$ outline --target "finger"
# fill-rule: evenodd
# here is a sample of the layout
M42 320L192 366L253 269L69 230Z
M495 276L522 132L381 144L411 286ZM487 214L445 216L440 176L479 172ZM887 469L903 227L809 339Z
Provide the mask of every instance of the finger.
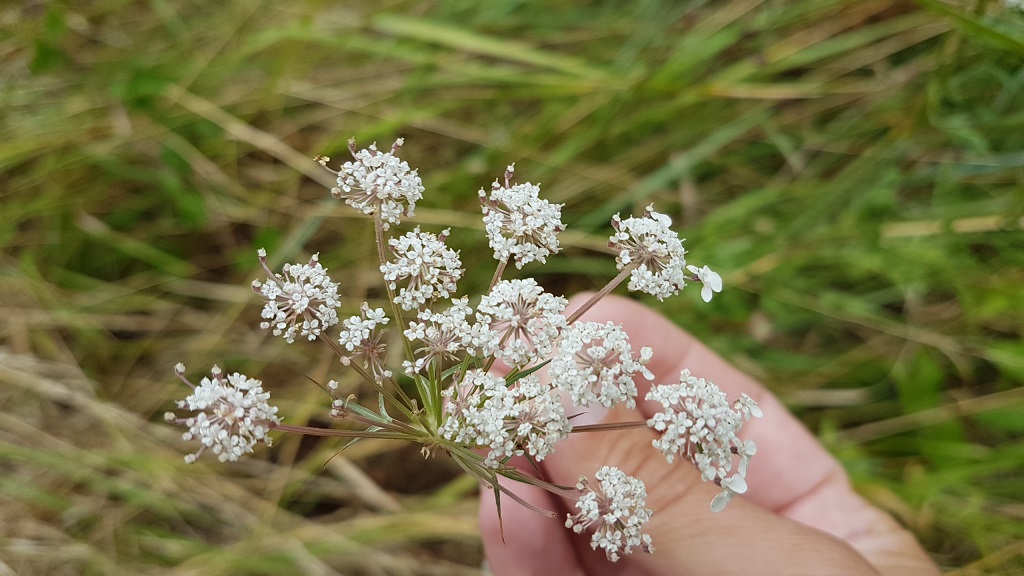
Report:
M735 369L699 341L664 317L633 301L613 296L605 298L585 315L584 319L617 322L629 334L634 348L652 346L654 357L648 367L655 375L655 383L677 382L680 370L687 367L697 376L715 382L733 399L744 392L756 400L763 410L764 417L747 423L742 434L758 443L758 451L749 468L747 478L750 489L744 496L748 501L802 523L833 534L850 542L877 566L896 574L912 574L911 565L923 574L937 574L937 570L911 535L890 517L869 504L853 491L844 470L799 421L765 388L749 376ZM661 410L659 404L638 401L638 410L644 419ZM639 397L643 398L650 384L638 381ZM587 296L574 297L570 306L578 306Z
M506 487L533 504L545 503L562 512L559 517L553 518L539 514L516 504L509 506L503 504L500 524L497 515L493 491L485 489L481 493L480 524L488 564L496 576L542 575L591 576L619 576L626 573L632 576L659 576L663 574L634 561L630 556L617 563L607 562L603 553L594 551L587 536L577 535L565 527L565 506L561 499L535 487L524 484L510 483ZM504 538L500 535L503 528Z
M646 529L654 540L655 554L649 555L636 553L628 557L628 565L644 566L646 573L669 574L774 574L793 573L794 567L827 567L828 574L876 574L866 560L849 546L836 538L778 515L746 501L735 499L723 513L710 512L709 504L718 490L715 485L701 482L698 471L684 463L669 464L650 446L655 434L645 427L609 432L591 432L575 434L560 444L559 449L541 463L545 472L554 483L569 483L582 473L592 478L595 471L606 465L614 465L627 474L642 479L647 487L647 506L655 511ZM581 551L579 560L589 574L609 573L624 566L609 564L602 554L587 550L589 535L572 535ZM640 416L636 411L620 406L606 413L602 423L634 421Z
M522 506L506 496L501 499L501 514L499 518L494 489L485 488L481 490L479 516L486 558L494 574L500 576L563 574L567 576L585 576L569 538L571 534L564 526L564 517L561 513L557 519L547 516ZM563 508L550 494L539 488L506 480L503 485L525 500L536 506L560 512Z
M605 297L582 318L616 322L628 333L635 350L647 345L653 348L654 355L648 367L655 375L654 383L678 382L681 369L688 368L696 376L714 382L732 398L738 398L742 392L752 397L762 409L765 417L747 422L741 436L755 440L759 451L751 462L747 477L749 488L746 498L763 507L783 512L805 495L819 488L822 483L842 487L846 485L845 475L838 464L806 429L770 392L749 376L732 367L707 347L663 316L634 301L616 297ZM638 409L644 419L662 410L660 404L642 400L651 384L638 380ZM830 526L842 523L844 510L835 510L838 519L817 517L801 519L828 531ZM578 296L573 299L574 303L583 297Z

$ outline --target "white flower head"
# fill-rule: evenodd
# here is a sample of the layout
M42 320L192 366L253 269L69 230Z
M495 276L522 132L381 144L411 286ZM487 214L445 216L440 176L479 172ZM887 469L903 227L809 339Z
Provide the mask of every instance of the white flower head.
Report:
M183 400L176 403L178 407L197 413L192 416L181 418L170 412L165 414L165 421L189 427L182 437L185 441L198 440L202 445L198 451L185 457L186 463L193 463L208 449L212 450L221 462L239 460L244 454L251 453L256 443L263 442L270 447L272 440L267 434L270 428L280 422L277 416L278 408L268 404L270 394L263 391L261 382L239 373L224 375L216 365L211 371L211 378L204 377L198 387L194 385L184 377L184 366L179 363L175 368L176 375L192 388L192 393Z
M489 245L493 249L495 260L506 261L511 257L518 268L535 260L544 263L549 255L557 253L560 248L557 235L566 228L561 221L561 204L554 204L539 198L540 187L530 183L511 185L510 179L514 173L514 164L506 169L504 186L497 180L493 183L489 195L482 188L479 193Z
M383 228L387 230L391 224L399 224L402 217L413 216L416 202L421 199L424 188L416 170L412 170L406 162L399 159L395 154L403 142L399 138L388 152L380 152L373 143L366 149L357 151L355 141L349 140L349 148L354 160L345 163L337 174L337 187L331 190L333 197L344 200L351 206L365 214L380 214Z
M724 392L710 381L693 377L688 370L682 370L679 383L654 386L646 396L647 400L660 403L664 409L648 420L648 425L662 435L652 443L671 463L677 455L693 463L700 472L704 481L712 481L723 488L723 492L712 503L712 510L722 510L734 494L743 494L747 488L745 477L749 461L756 452L756 446L752 440L742 441L738 435L745 422L752 417L760 417L762 412L755 402L745 394L734 404L730 404ZM739 464L731 475L736 459Z
M343 328L339 335L339 343L343 349L342 362L346 365L350 365L353 358L361 358L363 367L367 369L378 382L385 378L392 377L392 372L386 366L386 343L384 339L385 331L379 328L389 322L382 308L370 309L368 302L362 302L360 315L350 317L342 322Z
M604 466L595 473L596 487L592 486L585 477L581 477L577 487L582 493L576 504L579 513L567 515L566 526L578 534L589 528L594 530L591 540L592 549L602 549L610 561L617 561L621 554L629 554L636 548L649 553L653 551L651 536L643 532L644 525L649 521L653 513L651 509L645 507L647 493L643 482L614 467Z
M712 270L706 265L700 268L688 264L687 268L693 275L692 279L702 283L701 297L706 302L710 302L714 293L721 293L723 286L722 279L720 275Z
M467 372L460 381L445 391L447 417L437 432L446 439L473 446L490 448L484 462L486 466L496 467L510 456L528 454L540 462L553 451L554 445L569 434L571 427L556 393L542 384L536 376L532 375L519 379L511 388L501 377L475 369Z
M623 402L630 408L635 407L636 386L633 379L636 373L649 380L654 376L644 365L651 359L646 347L639 358L634 356L627 334L618 326L612 323L578 322L568 328L562 337L547 370L553 386L568 393L574 405L582 407L597 403L609 408Z
M408 280L407 285L401 288L394 300L405 310L420 309L428 303L440 298L449 298L456 289L456 284L464 272L458 252L449 248L444 244L451 229L446 229L439 235L421 231L418 226L412 231L398 238L393 238L387 243L395 258L380 267L384 280L392 290L396 289L399 281Z
M423 345L414 350L414 360L404 362L405 371L411 375L422 371L433 362L443 362L447 360L457 360L460 353L476 354L486 348L496 347L498 343L498 335L487 327L479 323L471 323L468 318L474 313L466 297L451 300L451 305L445 310L438 312L428 309L419 312L415 321L411 321L404 334L410 342L419 341Z
M684 249L678 236L671 228L671 219L667 216L654 211L653 205L649 205L641 218L631 217L621 220L619 214L615 215L611 222L615 232L609 239L609 246L618 252L616 259L617 268L621 270L627 266L635 266L630 275L628 290L644 292L655 296L660 300L678 293L686 284Z
M318 262L318 254L314 254L307 264L284 264L283 274L276 274L268 268L265 250L259 249L259 261L268 275L266 282L252 281L252 289L266 301L261 316L264 320L260 325L262 329L270 329L275 336L283 336L288 343L293 343L296 335L306 336L310 340L314 340L328 328L338 323L337 309L340 305L337 285L327 274L327 270Z
M549 386L542 384L537 375L529 375L516 381L512 392L516 398L515 411L506 421L506 426L514 437L517 448L514 454L521 455L524 451L539 462L554 451L555 444L568 436L572 427L566 415L564 407L556 391Z
M487 295L483 296L477 310L477 320L499 335L499 340L488 343L483 350L484 354L496 356L511 366L522 367L535 360L545 357L552 351L555 341L568 324L563 314L568 301L563 297L554 296L546 292L531 278L500 281Z

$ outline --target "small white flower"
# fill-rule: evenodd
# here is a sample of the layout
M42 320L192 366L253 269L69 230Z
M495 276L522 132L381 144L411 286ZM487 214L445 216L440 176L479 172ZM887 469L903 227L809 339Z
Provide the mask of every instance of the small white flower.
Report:
M386 231L393 224L399 224L402 217L413 217L416 202L421 199L424 188L416 170L412 170L406 162L399 159L395 154L403 142L400 138L392 147L390 152L380 152L374 143L366 149L357 151L354 139L348 145L355 161L346 162L338 173L337 181L338 186L330 191L335 198L344 199L348 204L366 214L380 213L383 227Z
M536 375L530 375L516 381L512 391L516 398L515 410L506 421L506 427L514 437L517 448L512 454L521 456L524 451L539 462L554 451L555 444L568 436L572 427L565 413L564 407L556 391L542 383Z
M722 279L720 275L713 271L706 265L699 269L695 266L688 264L687 269L694 275L694 279L702 283L701 297L706 302L710 302L714 293L721 293L723 286Z
M504 425L504 421L513 411L515 399L509 392L504 379L498 376L475 369L467 372L460 382L443 392L448 400L445 409L448 416L438 429L438 433L446 439L466 445L487 446L491 449L485 461L488 466L497 466L498 461L514 450L514 445Z
M629 290L644 292L655 296L660 300L678 293L686 284L684 249L678 235L670 229L671 219L667 216L654 211L652 205L648 205L642 218L630 217L622 221L617 213L611 222L615 232L609 239L609 246L618 252L616 260L619 271L628 266L635 266L630 275Z
M328 328L338 323L337 309L340 305L338 294L338 284L334 283L318 260L318 254L314 254L307 264L285 264L282 274L276 274L268 268L265 250L259 249L259 261L268 275L266 282L252 281L252 289L266 301L261 315L264 320L260 325L262 329L270 329L275 336L283 336L288 343L293 343L297 333L314 341Z
M568 322L562 314L567 304L567 299L546 293L532 278L500 281L487 295L483 296L477 310L478 321L500 336L497 341L485 342L484 355L495 355L511 366L522 367L533 361L548 355L552 351L555 341Z
M484 461L485 465L495 467L511 456L528 454L539 461L551 453L555 444L569 434L571 427L556 393L542 384L535 375L523 377L510 388L503 378L475 369L467 372L460 382L445 391L447 418L437 431L442 437L456 442L490 449Z
M517 268L535 260L544 263L549 255L556 253L560 250L557 234L566 228L561 221L561 204L553 204L539 198L539 187L530 183L511 185L510 180L514 172L514 164L506 169L504 187L497 180L492 184L490 196L482 188L479 193L487 236L495 258L500 261L507 261L510 257L514 259Z
M623 401L629 409L634 407L637 389L632 377L638 373L649 380L654 377L644 365L650 360L650 347L642 349L640 358L635 358L626 333L618 326L612 323L576 322L564 333L548 369L553 386L568 393L574 405L584 407L596 402L608 408Z
M377 381L391 377L393 373L385 366L386 356L386 343L384 339L384 331L378 329L381 325L388 324L389 320L381 308L371 309L366 301L361 304L361 314L357 316L352 316L342 322L343 328L339 335L339 343L347 354L340 357L345 366L350 364L353 358L363 358L362 366L368 370Z
M394 301L406 310L420 309L427 303L440 298L449 298L456 289L456 284L464 272L458 252L450 249L444 243L450 231L446 229L439 235L421 231L417 226L415 230L400 237L388 240L389 248L396 258L380 267L384 279L392 290L397 289L397 282L408 279L407 286L402 287Z
M743 393L740 398L733 404L733 408L742 414L744 420L748 420L752 417L759 418L763 417L763 411L749 395Z
M171 412L165 413L165 420L171 423L187 426L189 430L183 434L184 441L198 440L202 445L198 451L185 457L186 463L194 463L208 448L218 455L219 461L236 461L245 454L252 453L254 445L262 441L269 446L273 443L267 433L272 426L278 424L277 408L268 404L270 394L263 391L261 382L236 372L225 376L217 366L212 367L210 378L204 377L198 387L183 377L184 367L180 362L175 368L176 374L194 390L185 400L177 402L177 406L198 413L193 416L181 418Z
M745 478L749 461L756 452L756 446L752 440L743 441L738 436L745 421L752 417L760 417L762 412L750 397L744 394L734 405L730 404L724 392L711 382L693 377L688 370L682 370L679 384L666 384L654 386L646 396L647 400L660 403L664 409L648 420L648 425L662 435L652 443L671 463L677 455L693 463L701 473L703 481L713 481L724 489L713 501L712 510L722 510L734 495L744 493L747 487ZM731 473L736 455L739 461L735 473Z
M468 319L473 313L466 297L451 300L451 305L440 313L429 309L418 312L416 321L411 321L404 333L409 342L418 341L423 345L414 350L414 360L404 362L405 371L410 375L421 372L433 362L441 362L459 359L459 354L463 352L474 355L486 348L492 348L498 346L498 335L482 323L471 323Z
M635 547L649 553L653 552L651 537L643 532L644 525L649 521L653 513L651 509L645 507L647 494L643 481L627 475L616 467L604 466L594 474L599 484L593 488L585 477L581 477L577 487L582 493L576 504L579 513L567 515L566 526L578 534L591 527L595 531L590 541L593 549L602 548L610 561L618 561L620 554L630 554Z

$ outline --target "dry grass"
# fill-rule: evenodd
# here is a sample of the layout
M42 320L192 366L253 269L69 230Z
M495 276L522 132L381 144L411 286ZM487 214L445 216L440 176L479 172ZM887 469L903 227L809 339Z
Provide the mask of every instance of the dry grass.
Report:
M614 270L603 250L609 216L653 202L687 226L688 244L724 273L730 291L705 308L685 299L663 308L731 360L777 390L840 457L862 492L913 528L941 565L961 575L1024 573L1024 395L1024 180L1024 16L991 3L967 6L924 0L916 4L853 0L583 3L440 0L424 3L217 2L107 0L77 3L24 3L0 8L0 373L0 574L478 574L482 555L475 524L474 485L446 464L394 443L361 442L337 457L336 444L284 438L271 450L237 465L183 464L183 445L159 417L182 392L170 369L179 360L198 373L217 363L264 379L292 423L323 419L328 399L308 381L335 378L359 395L359 384L318 346L286 346L258 330L258 308L246 285L256 274L255 249L266 245L277 264L316 252L331 270L343 270L347 307L380 300L369 223L328 199L313 154L344 155L346 142L408 138L402 155L421 170L428 190L419 223L450 227L472 272L461 287L472 294L489 280L488 253L479 249L476 192L510 163L567 209L566 254L543 268L526 269L556 292L599 286Z

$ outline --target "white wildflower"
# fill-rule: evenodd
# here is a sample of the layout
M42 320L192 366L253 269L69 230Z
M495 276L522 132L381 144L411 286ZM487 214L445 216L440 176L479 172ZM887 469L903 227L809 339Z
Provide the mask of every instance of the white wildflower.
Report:
M560 248L557 235L566 228L561 221L561 204L553 204L539 198L539 187L530 183L511 185L510 180L514 172L514 164L506 169L504 187L496 180L492 185L489 196L482 188L479 193L484 215L483 219L490 246L493 250L495 259L503 262L513 258L517 269L533 261L546 262L547 256L558 252Z
M521 367L546 356L552 351L555 341L567 324L566 319L562 314L567 304L567 299L546 293L532 278L500 281L487 295L483 296L477 310L477 320L499 335L499 341L487 343L483 351L487 355L495 355L510 366Z
M648 425L662 435L652 443L671 463L677 455L693 463L700 472L703 480L715 482L723 488L723 492L712 501L712 510L721 510L735 494L743 494L747 488L745 477L749 461L756 452L756 446L752 440L742 441L738 435L745 421L752 417L761 417L762 411L747 394L731 406L723 391L710 381L693 377L688 370L682 370L679 384L655 385L646 396L647 400L660 403L664 409L648 420ZM734 467L734 456L739 460L735 473L730 474Z
M415 230L400 237L388 240L389 248L396 258L380 267L384 280L392 290L396 290L398 281L408 279L407 285L401 289L394 301L406 310L420 309L427 303L440 298L449 298L456 289L456 284L463 274L462 264L458 253L444 245L450 229L446 229L439 235L421 231L417 226Z
M706 265L700 268L688 264L687 268L693 275L693 279L702 283L701 297L706 302L710 302L714 293L721 293L723 286L722 279L720 275L712 270Z
M261 316L265 320L259 325L264 329L270 329L275 336L283 336L288 343L293 343L297 333L313 340L322 335L323 331L338 323L337 309L340 305L337 285L327 274L327 270L318 262L318 254L314 254L307 264L284 264L283 274L276 274L268 268L266 250L259 249L259 261L268 275L266 282L252 281L252 289L266 301Z
M635 266L630 275L629 290L644 292L655 296L660 300L678 293L685 285L685 251L677 234L671 230L671 219L667 216L654 211L652 205L648 205L642 218L631 217L621 221L617 213L611 222L615 232L609 239L609 246L618 252L616 260L619 271L628 266Z
M494 348L498 342L498 335L483 324L470 322L468 318L474 313L466 297L451 300L451 305L440 313L427 309L419 312L416 321L411 321L404 333L409 342L418 341L423 345L414 350L414 360L404 362L405 371L409 374L420 372L432 362L443 362L447 360L458 360L460 353L477 354L485 348Z
M515 438L515 443L518 448L513 454L522 455L524 450L538 462L554 451L555 444L568 436L571 430L571 425L565 413L565 409L556 391L550 387L541 383L540 379L534 375L529 375L516 381L512 391L516 398L515 411L506 421L506 427Z
M252 453L254 445L261 441L269 446L273 443L267 433L272 426L278 424L277 408L268 404L270 394L263 391L261 382L239 373L233 373L225 376L217 366L213 367L210 378L204 377L198 387L184 378L184 366L180 363L175 366L175 373L194 390L182 401L177 401L177 406L198 413L193 416L181 418L171 412L165 413L165 420L171 423L187 426L189 430L182 435L185 441L198 440L202 445L198 451L185 457L185 462L194 463L209 447L217 456L220 461L238 461L244 454Z
M494 468L511 456L528 454L539 461L552 452L555 444L567 436L571 428L561 403L553 390L545 386L533 375L522 378L510 388L503 378L475 369L467 372L460 382L445 391L447 418L437 431L442 437L456 442L490 449L483 463Z
M568 393L574 405L583 407L598 403L609 408L616 404L624 402L629 409L635 407L636 386L632 377L638 373L648 380L653 379L653 374L644 366L650 359L650 349L645 347L639 358L635 358L626 333L614 323L576 322L564 333L548 369L553 386Z
M406 162L399 159L395 154L403 142L399 138L392 147L390 152L380 152L373 143L368 149L356 150L355 140L350 140L349 148L355 160L344 163L337 175L337 187L331 190L333 197L344 200L353 207L368 215L380 213L383 229L387 230L391 224L399 224L402 217L413 217L416 202L421 199L424 188L416 170L412 170Z
M595 473L597 487L592 487L586 477L581 477L577 487L582 493L576 504L579 513L567 515L566 526L578 534L591 527L594 531L591 541L592 549L602 549L610 561L618 561L620 554L630 554L635 547L649 553L653 552L651 537L643 532L644 525L649 521L653 513L651 509L645 507L647 494L643 481L627 475L616 467L604 466Z
M342 322L343 329L340 333L338 342L344 350L341 360L346 365L350 365L353 358L361 358L363 367L378 381L392 376L392 372L385 366L386 356L386 343L384 339L385 332L377 328L390 322L382 308L371 309L367 302L362 302L360 315L350 317Z

